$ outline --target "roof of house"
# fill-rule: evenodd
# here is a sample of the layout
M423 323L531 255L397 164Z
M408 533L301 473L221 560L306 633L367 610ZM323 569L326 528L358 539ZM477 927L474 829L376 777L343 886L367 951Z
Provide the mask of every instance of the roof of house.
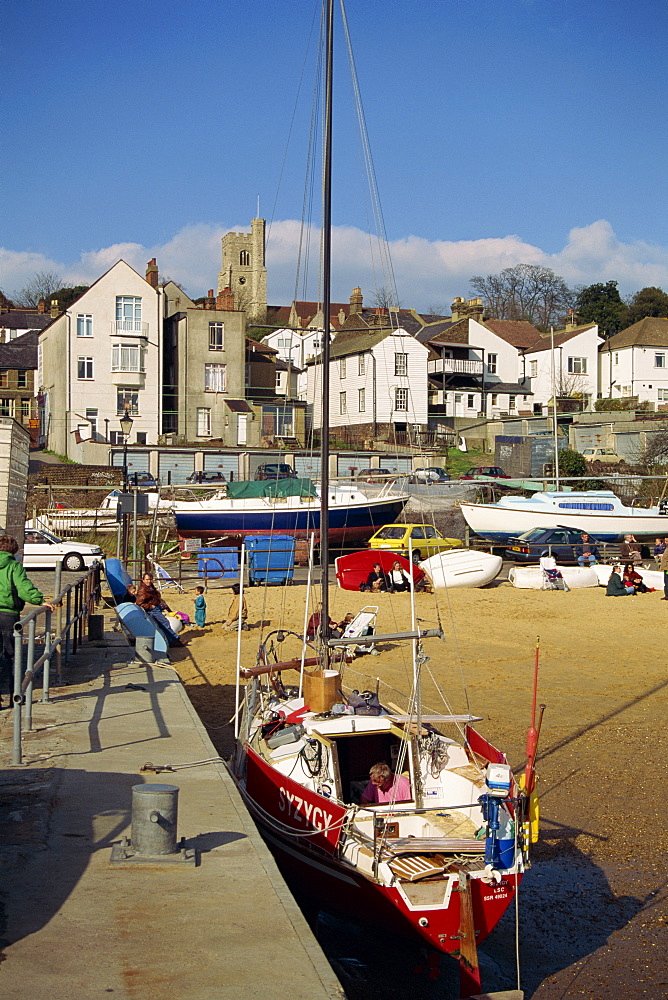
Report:
M668 347L668 318L654 317L646 317L610 338L601 346L601 351L611 351L631 346Z
M483 321L482 325L514 347L525 350L529 348L540 339L541 334L529 321L512 320L488 319Z
M277 350L266 343L255 340L249 337L246 337L246 346L247 350L264 354L278 354Z
M561 346L581 334L596 327L596 324L588 324L566 331L554 332L554 344L555 348ZM552 338L549 333L542 333L537 341L529 347L525 349L525 353L532 353L551 350Z
M519 383L510 383L500 382L496 383L486 382L485 389L488 393L506 393L518 395L533 395L531 389L526 386Z
M39 313L28 310L11 309L11 311L0 314L0 328L13 329L36 330L40 330L46 327L51 321L51 317L49 313Z
M302 372L302 369L298 368L296 365L288 363L278 358L275 363L277 371L290 371L298 374Z
M7 369L36 369L38 364L38 349L39 331L35 330L26 333L7 343L0 344L0 368Z

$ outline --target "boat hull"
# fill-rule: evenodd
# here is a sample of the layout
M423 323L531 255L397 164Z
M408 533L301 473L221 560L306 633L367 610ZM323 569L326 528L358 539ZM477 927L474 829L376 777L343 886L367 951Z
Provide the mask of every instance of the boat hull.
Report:
M249 747L245 747L240 775L232 774L260 832L290 885L310 901L357 921L361 919L403 934L416 934L442 953L455 954L459 949L460 908L456 873L438 884L444 889L442 903L411 906L396 885L386 885L340 858L337 849L347 810L339 804L297 784L272 768ZM477 943L483 941L494 928L512 901L521 879L521 874L505 873L498 884L489 884L476 877L471 879L473 912Z
M215 509L200 507L190 510L178 505L174 512L178 534L182 537L209 537L214 536L239 537L262 534L282 534L304 539L320 531L320 508L318 503L295 505L264 504L242 506L242 502L232 501L228 506ZM328 534L330 541L342 546L366 541L384 524L393 522L400 514L409 497L393 497L349 506L339 505L330 507Z
M510 539L535 528L554 528L562 526L589 533L599 541L615 542L629 532L637 536L657 537L668 533L668 516L655 513L642 512L622 514L574 510L540 510L527 507L520 508L500 507L494 504L476 504L461 501L461 510L470 528L478 535L493 542L506 543Z
M400 555L388 551L368 549L338 557L335 561L337 584L342 589L352 591L359 591L361 586L365 584L376 563L380 564L384 573L389 574L394 563L398 561L406 574L412 577L414 584L419 584L424 577L424 571Z
M457 549L450 552L440 553L420 562L420 567L427 573L435 588L473 588L485 586L494 580L502 569L502 557L473 550Z

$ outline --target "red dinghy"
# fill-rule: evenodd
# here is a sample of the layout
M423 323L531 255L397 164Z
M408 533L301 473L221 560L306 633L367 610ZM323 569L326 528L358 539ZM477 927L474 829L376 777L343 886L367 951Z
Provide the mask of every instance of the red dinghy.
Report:
M399 562L403 571L412 577L414 585L418 585L426 575L419 566L411 564L409 560L395 553L389 551L366 549L335 558L336 575L338 586L342 589L350 591L359 591L361 585L365 583L375 564L380 564L384 573L389 574L395 562Z

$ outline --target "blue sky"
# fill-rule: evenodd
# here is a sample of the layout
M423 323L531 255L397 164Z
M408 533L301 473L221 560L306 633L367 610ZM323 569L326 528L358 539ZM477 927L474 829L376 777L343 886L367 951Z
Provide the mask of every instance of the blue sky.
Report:
M398 291L403 305L447 307L454 295L470 294L469 277L521 262L546 264L573 285L617 279L624 294L653 283L668 289L665 4L615 0L348 0L347 11ZM121 255L140 271L154 254L163 272L197 295L216 285L222 233L247 227L258 208L271 223L268 253L270 302L289 302L294 294L297 231L302 206L314 52L310 37L318 0L190 0L59 0L5 0L0 9L3 82L0 110L6 141L0 174L0 286L6 293L22 286L36 270L54 270L70 281L92 281ZM368 256L368 208L362 191L359 143L353 127L348 73L342 56L336 63L334 298L345 298L358 283L370 302L375 276Z

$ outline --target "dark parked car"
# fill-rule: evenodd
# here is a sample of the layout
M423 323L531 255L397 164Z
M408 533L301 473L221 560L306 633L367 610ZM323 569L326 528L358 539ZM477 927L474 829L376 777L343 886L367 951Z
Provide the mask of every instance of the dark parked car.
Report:
M466 473L459 477L462 480L466 480L477 479L481 477L510 478L500 467L471 467Z
M136 487L144 489L157 489L158 485L153 475L147 472L133 472L128 474L128 487Z
M296 472L289 464L281 463L266 463L259 466L254 477L256 481L269 480L278 480L294 478L298 478Z
M194 472L188 477L187 482L192 483L200 483L204 484L219 483L225 483L227 482L226 478L222 472L210 472L202 471L200 472Z
M582 544L581 532L573 529L547 528L534 528L518 536L510 538L505 553L505 558L520 563L538 563L542 556L551 555L556 559L557 563L577 565L578 546ZM598 548L600 562L603 557L602 543L596 540L593 536L589 536L589 544Z

